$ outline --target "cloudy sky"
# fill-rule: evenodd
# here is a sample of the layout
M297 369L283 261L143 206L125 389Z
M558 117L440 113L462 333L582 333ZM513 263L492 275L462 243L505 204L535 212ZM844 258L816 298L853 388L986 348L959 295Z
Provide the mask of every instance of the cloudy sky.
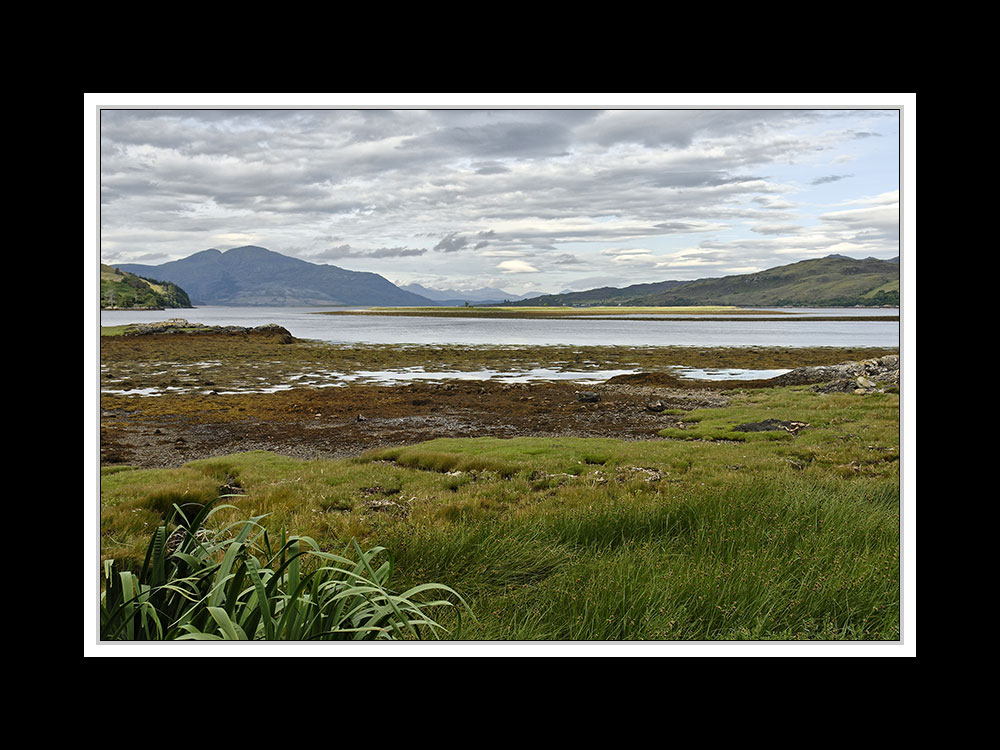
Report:
M514 107L490 109L404 108L210 108L202 100L193 108L142 109L134 105L99 110L99 251L102 262L158 264L210 248L223 250L251 243L307 261L378 273L396 283L458 289L492 286L517 294L746 273L832 253L889 259L899 254L900 112L845 103L837 108L673 108L647 104L616 109Z

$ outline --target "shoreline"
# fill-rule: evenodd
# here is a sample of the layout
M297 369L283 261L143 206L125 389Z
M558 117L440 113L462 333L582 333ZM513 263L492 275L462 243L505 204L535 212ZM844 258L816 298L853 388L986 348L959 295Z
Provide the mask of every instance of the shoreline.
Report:
M194 459L260 450L304 458L352 457L368 449L415 443L440 437L611 437L630 441L654 438L677 419L670 411L726 405L734 392L777 386L767 380L709 380L680 378L673 369L679 365L695 368L784 369L826 366L898 353L898 349L742 347L727 348L587 346L341 346L291 338L278 326L264 330L191 330L101 337L101 390L158 388L158 396L100 393L100 453L102 466L131 465L145 467L179 466ZM592 370L629 370L598 384L542 379L527 382L502 382L496 379L400 382L395 384L349 382L337 387L315 385L332 374L393 369L411 366L452 374L484 367L501 368L555 367L581 372ZM290 386L271 392L253 392L277 383ZM597 393L596 401L580 401L580 392ZM302 380L305 372L311 372L312 382Z

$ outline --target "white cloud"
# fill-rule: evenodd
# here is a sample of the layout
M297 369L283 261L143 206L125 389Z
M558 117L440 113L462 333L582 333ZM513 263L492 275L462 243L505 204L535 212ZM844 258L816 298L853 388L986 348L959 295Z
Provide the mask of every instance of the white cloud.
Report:
M520 273L539 273L539 269L524 261L518 260L507 260L497 264L496 268L505 274Z

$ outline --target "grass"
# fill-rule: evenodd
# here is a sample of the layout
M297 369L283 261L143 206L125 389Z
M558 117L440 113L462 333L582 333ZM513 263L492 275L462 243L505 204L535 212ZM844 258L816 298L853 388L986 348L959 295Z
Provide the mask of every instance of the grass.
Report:
M115 558L123 572L141 570L150 536L180 499L205 506L226 489L228 505L210 518L219 527L266 515L268 528L315 540L317 552L339 554L353 538L365 548L382 547L393 552L395 586L402 591L430 580L462 594L476 616L456 637L475 640L895 640L899 638L899 394L820 394L803 387L736 391L726 407L682 414L683 428L651 441L576 438L446 439L370 452L355 460L305 461L259 452L195 461L176 469L102 472L102 558ZM809 423L797 433L734 433L734 425L771 418ZM445 610L437 622L455 632L457 614Z

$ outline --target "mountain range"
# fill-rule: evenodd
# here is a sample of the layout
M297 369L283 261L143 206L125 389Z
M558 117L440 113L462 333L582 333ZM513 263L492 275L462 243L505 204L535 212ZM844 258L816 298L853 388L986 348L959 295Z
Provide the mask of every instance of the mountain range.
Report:
M353 271L296 259L253 245L222 251L210 248L183 259L158 265L122 264L117 267L120 271L180 287L194 305L271 306L450 306L466 304L506 304L514 306L614 305L633 306L739 305L754 306L899 306L900 270L898 257L887 261L873 258L857 259L837 255L797 262L755 273L685 281L673 280L546 295L515 295L489 286L471 291L435 290L412 283L401 288L376 273Z
M869 258L859 260L840 255L831 255L826 257L802 261L749 274L684 281L669 281L632 285L624 288L604 287L587 291L542 296L526 301L511 302L516 306L570 306L574 305L673 306L707 305L784 306L898 306L900 301L900 269L898 257L888 260Z
M471 290L437 289L429 288L416 283L400 285L401 289L423 296L434 301L439 305L452 306L461 305L465 303L488 304L501 304L508 301L512 302L543 296L544 293L536 292L523 295L518 295L494 287L483 287Z
M401 289L376 273L352 271L329 265L316 264L293 258L256 246L243 246L222 252L216 249L208 249L182 259L158 265L124 264L116 266L119 270L176 284L186 291L193 305L228 306L368 306L426 306L436 304L430 298Z

